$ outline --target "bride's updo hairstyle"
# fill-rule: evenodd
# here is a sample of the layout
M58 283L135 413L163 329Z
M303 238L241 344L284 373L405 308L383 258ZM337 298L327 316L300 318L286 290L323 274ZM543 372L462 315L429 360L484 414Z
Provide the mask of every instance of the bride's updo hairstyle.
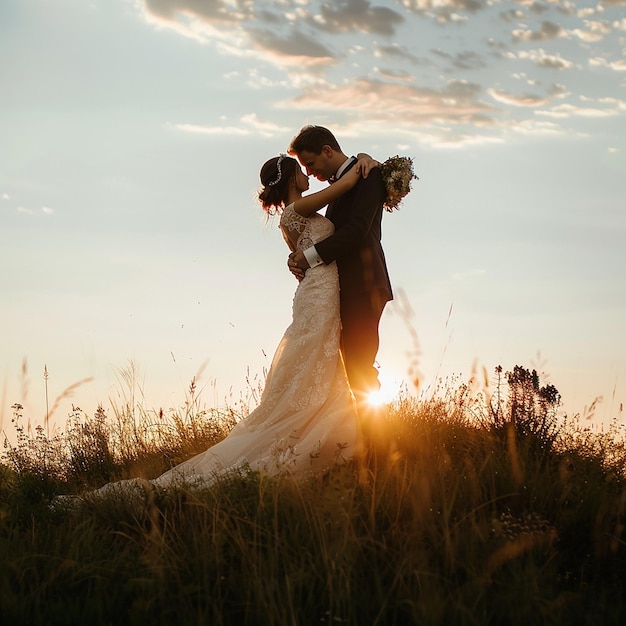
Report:
M296 168L299 166L296 160L286 155L282 154L280 156L269 159L262 167L260 171L260 178L263 188L258 192L258 197L265 212L270 216L277 214L284 208L287 199L289 188L289 184L296 172Z

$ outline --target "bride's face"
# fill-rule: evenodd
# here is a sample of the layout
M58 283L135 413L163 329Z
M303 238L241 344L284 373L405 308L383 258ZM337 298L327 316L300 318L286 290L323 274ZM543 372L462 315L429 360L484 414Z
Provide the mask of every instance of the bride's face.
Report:
M309 189L309 179L307 175L302 171L300 167L297 167L295 174L295 183L296 189L299 193L303 193L305 191Z

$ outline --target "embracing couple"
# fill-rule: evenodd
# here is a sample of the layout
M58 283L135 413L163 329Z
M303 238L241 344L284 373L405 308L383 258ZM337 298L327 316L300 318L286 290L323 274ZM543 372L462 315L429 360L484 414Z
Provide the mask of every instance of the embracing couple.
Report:
M280 229L291 251L288 265L299 281L293 301L293 318L273 357L259 406L233 428L225 439L149 481L134 479L109 483L91 495L143 493L146 485L164 487L181 483L206 485L243 467L271 475L287 474L298 478L325 471L337 464L362 455L367 449L368 396L380 387L374 362L378 348L378 325L384 306L393 297L381 243L381 223L383 207L387 194L378 162L365 154L350 158L345 155L330 130L319 126L307 126L293 139L288 152L297 158L282 154L265 162L260 173L262 188L257 196L267 214L280 216ZM333 183L318 192L306 195L310 174ZM317 212L328 204L326 218Z
M367 445L368 421L373 413L367 397L381 386L374 364L379 344L378 326L385 304L393 298L381 241L381 219L387 192L378 163L366 154L348 158L331 132L322 126L306 126L294 137L288 151L265 162L260 171L261 188L257 197L268 216L280 215L280 229L291 252L287 265L299 281L293 301L293 318L273 357L259 406L237 425L224 440L155 479L155 484L166 485L174 481L205 481L243 466L270 474L287 473L298 477L320 472L360 454ZM320 191L306 195L310 175L332 184ZM326 218L317 212L327 205Z
M269 474L286 473L299 476L323 471L362 452L364 432L372 413L367 397L380 387L377 370L374 365L379 343L378 326L385 304L393 297L381 241L381 221L386 192L378 162L365 154L350 158L344 154L337 140L329 130L320 126L306 126L293 139L287 152L265 162L260 171L261 189L257 196L268 216L279 215L281 232L291 251L288 262L289 268L299 281L293 301L293 318L274 355L259 406L237 425L225 439L154 480L157 484L166 485L175 480L206 480L244 465ZM320 191L306 195L310 175L332 184ZM326 218L317 212L327 205Z

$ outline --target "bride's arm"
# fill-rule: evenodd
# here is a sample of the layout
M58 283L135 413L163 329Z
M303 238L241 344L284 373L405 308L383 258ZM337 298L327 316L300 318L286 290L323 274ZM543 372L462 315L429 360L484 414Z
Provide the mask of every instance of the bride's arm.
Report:
M330 185L322 190L308 195L294 202L294 210L300 215L304 217L308 217L352 188L361 176L356 167L354 167L347 172L336 182Z

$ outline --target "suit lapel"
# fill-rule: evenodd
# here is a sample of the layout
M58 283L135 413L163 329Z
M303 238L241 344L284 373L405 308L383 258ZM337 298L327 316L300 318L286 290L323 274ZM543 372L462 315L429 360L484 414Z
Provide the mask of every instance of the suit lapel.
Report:
M336 180L338 180L347 172L356 165L357 161L356 157L351 157L350 163L346 167L341 174ZM336 203L339 199L330 202L326 212L326 217L332 221L332 214Z
M338 178L337 180L339 179L347 172L353 167L356 165L357 161L356 157L352 157L351 156L350 161L341 174Z

